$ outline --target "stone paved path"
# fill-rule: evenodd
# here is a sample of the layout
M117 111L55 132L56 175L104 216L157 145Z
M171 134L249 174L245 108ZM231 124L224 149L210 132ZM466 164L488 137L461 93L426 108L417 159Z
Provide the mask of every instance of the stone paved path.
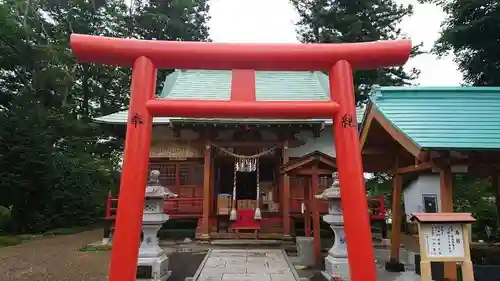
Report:
M290 264L282 250L251 250L235 249L233 250L211 250L207 255L205 262L201 264L197 276L194 277L194 281L287 281L299 281L298 276L295 270Z

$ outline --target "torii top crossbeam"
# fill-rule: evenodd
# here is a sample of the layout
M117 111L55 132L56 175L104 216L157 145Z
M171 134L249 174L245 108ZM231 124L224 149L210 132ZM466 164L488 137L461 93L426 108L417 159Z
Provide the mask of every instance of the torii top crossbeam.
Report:
M411 53L411 42L406 40L348 44L243 44L149 41L111 38L73 34L71 38L71 47L79 61L133 67L130 103L118 206L109 281L131 281L135 280L144 198L144 190L146 185L153 116L207 117L212 118L228 117L287 118L307 118L330 117L334 123L335 150L338 170L351 277L351 281L376 281L376 272L365 190L356 118L352 70L395 66L404 64ZM274 101L264 102L252 100L211 101L195 100L169 100L155 99L156 73L158 68L185 69L226 69L285 70L304 71L311 70L328 71L331 100L323 102L299 101ZM290 228L288 192L284 188L282 209L284 230ZM209 213L210 203L208 199L203 201L203 213ZM209 238L207 219L203 224ZM209 176L207 173L207 187L204 191L209 192ZM204 151L211 149L208 142Z
M407 40L381 41L362 43L330 44L306 44L290 43L286 44L236 43L224 43L134 40L74 34L71 37L71 48L80 62L88 62L131 67L138 57L145 56L152 60L157 69L225 69L282 70L306 71L311 70L328 71L334 63L340 60L345 60L349 62L353 69L371 69L402 65L407 61L411 51L411 41Z

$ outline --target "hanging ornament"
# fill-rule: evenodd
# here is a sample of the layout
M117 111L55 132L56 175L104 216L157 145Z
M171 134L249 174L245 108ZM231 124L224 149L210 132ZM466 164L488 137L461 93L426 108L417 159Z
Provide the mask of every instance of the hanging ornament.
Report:
M254 166L256 173L256 207L254 215L254 219L258 220L262 219L262 213L260 207L260 172L257 159L256 158L254 162Z

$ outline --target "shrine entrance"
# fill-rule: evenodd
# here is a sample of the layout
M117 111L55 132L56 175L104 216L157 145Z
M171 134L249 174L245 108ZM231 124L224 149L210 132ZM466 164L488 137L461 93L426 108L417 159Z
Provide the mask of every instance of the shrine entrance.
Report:
M174 117L209 118L332 119L334 126L335 147L343 211L351 281L376 281L376 268L366 198L357 125L352 69L370 69L403 65L407 61L412 49L411 41L403 40L340 44L239 44L196 42L146 41L71 34L71 47L79 62L100 63L133 68L128 122L127 127L115 231L109 276L109 281L135 281L138 255L151 139L153 116ZM245 86L232 92L231 100L164 100L155 98L157 68L176 69L239 69L238 75L246 81ZM258 101L255 80L255 70L329 71L330 101ZM205 180L203 208L207 214L210 208L210 181ZM283 214L289 214L289 203L284 201ZM205 146L205 156L211 153L211 145L207 142ZM210 179L210 170L204 169L204 179ZM205 157L205 167L210 166L210 157ZM202 227L208 229L209 221L205 220ZM290 195L284 189L283 198Z
M230 158L222 158L216 160L216 165L218 165L214 168L218 171L217 174L216 184L214 188L216 194L227 194L231 195L233 193L234 177L234 160ZM236 175L236 200L254 200L257 194L256 185L257 179L256 172L238 172Z

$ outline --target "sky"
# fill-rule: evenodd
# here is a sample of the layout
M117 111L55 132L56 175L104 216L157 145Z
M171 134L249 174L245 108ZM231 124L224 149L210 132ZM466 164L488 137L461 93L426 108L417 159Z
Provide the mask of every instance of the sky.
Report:
M297 42L295 27L298 17L293 7L288 0L212 0L210 11L211 19L209 23L211 39L215 42L249 42L272 43L290 43ZM424 42L424 51L429 51L438 37L441 23L446 15L437 7L430 4L418 4L416 0L394 0L400 4L406 5L410 4L414 5L414 15L404 20L401 24L401 29L412 41L414 45ZM413 83L423 86L459 86L462 80L451 56L440 59L433 55L425 54L412 59L404 66L409 69L415 67L421 71L420 77Z

